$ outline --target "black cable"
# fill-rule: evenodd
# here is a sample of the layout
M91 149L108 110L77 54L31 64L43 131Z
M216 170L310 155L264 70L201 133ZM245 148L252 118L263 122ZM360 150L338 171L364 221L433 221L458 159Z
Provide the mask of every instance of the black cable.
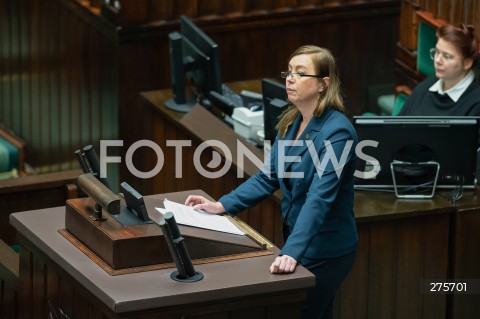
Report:
M452 190L451 197L452 202L454 206L456 206L456 202L462 198L463 197L463 193L464 179L463 175L458 175L457 173L454 177L456 184L455 188Z

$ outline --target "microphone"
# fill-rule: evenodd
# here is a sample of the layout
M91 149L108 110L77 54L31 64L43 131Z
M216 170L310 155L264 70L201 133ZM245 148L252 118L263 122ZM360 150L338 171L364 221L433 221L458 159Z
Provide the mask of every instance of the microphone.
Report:
M102 208L110 214L115 215L120 214L120 198L109 189L90 173L80 175L77 179L77 182L80 188Z
M195 282L203 279L203 274L195 270L190 257L188 251L173 214L172 212L166 212L160 220L159 223L170 251L173 259L177 268L177 271L173 272L170 277L174 280L182 282Z
M85 173L90 173L103 183L108 189L111 189L107 179L100 177L100 165L98 157L92 145L87 145L81 150L75 150L75 154L80 164L81 169Z
M93 171L93 175L99 179L107 188L111 189L111 188L106 178L104 178L100 177L100 165L98 157L93 147L93 145L88 145L83 148L83 152L87 158Z

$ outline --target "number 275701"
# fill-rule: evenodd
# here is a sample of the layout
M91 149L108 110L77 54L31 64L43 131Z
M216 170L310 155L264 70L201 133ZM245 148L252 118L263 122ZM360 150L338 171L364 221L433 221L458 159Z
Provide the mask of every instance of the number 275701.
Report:
M467 292L467 283L465 282L430 282L429 284L430 292L442 292L446 293L457 292Z

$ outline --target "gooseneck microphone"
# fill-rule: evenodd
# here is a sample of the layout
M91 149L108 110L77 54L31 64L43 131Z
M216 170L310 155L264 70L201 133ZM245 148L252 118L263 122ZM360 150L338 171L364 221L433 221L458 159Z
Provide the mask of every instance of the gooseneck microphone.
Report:
M75 154L82 170L85 173L90 173L98 179L109 189L111 189L107 179L100 177L100 163L97 155L94 149L93 145L87 145L81 149L75 151Z
M119 196L115 194L108 188L103 184L94 176L90 173L86 173L81 175L77 179L78 186L91 198L95 201L95 211L93 216L91 217L95 220L105 220L102 216L102 208L107 212L112 215L116 215L120 214L121 201Z

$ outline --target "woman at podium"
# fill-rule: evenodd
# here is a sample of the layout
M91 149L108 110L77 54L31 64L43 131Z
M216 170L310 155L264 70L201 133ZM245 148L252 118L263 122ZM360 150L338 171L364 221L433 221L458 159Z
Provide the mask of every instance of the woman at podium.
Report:
M281 208L285 244L270 267L271 273L292 273L299 262L316 276L316 286L309 291L303 310L303 318L333 318L333 301L335 292L352 267L354 262L358 239L353 210L354 195L355 147L357 143L357 135L349 119L343 114L344 108L335 60L329 50L311 45L305 45L293 52L288 63L288 71L280 73L286 82L286 89L290 106L281 116L278 126L278 134L269 155L261 170L230 193L223 196L215 203L200 196L189 196L185 204L212 213L220 214L226 212L233 216L247 208L251 207L270 195L277 189L281 189L283 194Z

